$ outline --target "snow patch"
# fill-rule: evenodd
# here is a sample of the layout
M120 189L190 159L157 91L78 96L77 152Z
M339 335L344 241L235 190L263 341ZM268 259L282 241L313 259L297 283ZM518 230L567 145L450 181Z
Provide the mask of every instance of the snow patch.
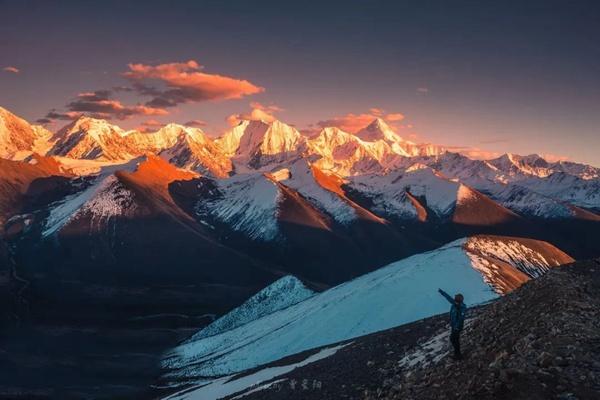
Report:
M209 213L220 221L226 223L233 229L243 233L250 238L267 241L275 239L279 233L277 220L279 203L283 197L274 183L261 174L236 175L226 180L216 181L221 195L207 201L197 206Z
M444 331L434 336L424 343L420 345L415 349L406 354L403 358L398 361L398 366L404 368L411 368L418 365L422 367L432 364L438 363L444 356L448 354L448 348L449 334L448 330L444 330Z
M188 342L197 340L225 332L243 325L247 323L300 302L314 295L313 291L304 286L302 282L294 276L288 275L276 281L253 296L241 305L224 316L218 319L192 337Z
M542 275L552 267L560 265L559 261L552 259L547 259L539 252L516 240L506 239L498 240L492 237L476 236L468 239L464 245L467 250L475 252L485 257L498 260L514 266L522 272L532 278L536 278ZM488 265L482 264L479 268L486 269Z
M251 374L237 378L234 376L226 376L219 378L192 390L187 389L165 398L164 400L217 400L243 391L253 386L270 380L304 366L324 359L333 355L338 351L351 343L322 349L299 362L282 366L265 368ZM270 385L262 385L263 389ZM269 383L274 385L274 382Z
M214 377L238 372L313 348L327 345L393 327L447 311L448 303L436 292L440 286L452 292L462 292L469 303L480 303L498 296L473 267L463 248L465 240L461 239L436 250L411 257L392 264L316 295L289 307L272 313L220 334L183 344L173 350L163 362L164 367L171 370L167 376L173 378Z
M316 180L310 167L305 160L300 160L291 165L290 170L290 177L286 180L282 181L283 184L295 190L319 209L329 214L340 224L345 225L349 224L357 219L356 211L351 205L336 194L322 187Z
M92 212L95 218L93 221L97 223L107 218L121 214L125 209L129 209L128 212L132 211L131 206L131 194L122 187L113 173L119 170L132 172L136 169L142 159L136 159L124 164L119 164L107 166L101 169L100 175L95 179L93 183L78 193L67 197L60 202L55 203L53 207L49 210L49 215L45 222L42 236L46 237L56 233L64 226L83 212L88 211Z

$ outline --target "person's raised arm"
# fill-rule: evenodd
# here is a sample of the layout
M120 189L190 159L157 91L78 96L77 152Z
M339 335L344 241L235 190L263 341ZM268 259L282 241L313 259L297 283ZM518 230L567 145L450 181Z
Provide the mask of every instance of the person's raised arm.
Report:
M446 300L452 304L455 304L455 302L453 298L447 293L441 289L438 289L438 291L442 296L446 298Z

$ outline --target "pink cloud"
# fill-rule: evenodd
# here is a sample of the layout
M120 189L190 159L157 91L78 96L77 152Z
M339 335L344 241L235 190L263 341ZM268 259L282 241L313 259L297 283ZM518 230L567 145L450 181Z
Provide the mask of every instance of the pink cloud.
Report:
M142 124L135 129L141 132L145 132L158 130L164 126L165 124L159 121L152 119L140 123Z
M393 113L391 114L387 114L384 118L386 121L391 122L396 122L404 119L404 115L400 113Z
M260 103L256 102L250 102L251 111L247 113L235 114L228 116L226 120L230 126L234 126L238 124L243 120L261 120L267 122L272 122L277 119L274 114L284 110L278 106L274 105L264 105Z
M20 73L20 70L16 67L12 66L8 66L3 68L3 71L16 74Z
M477 147L455 146L444 146L448 151L461 154L468 157L472 159L481 160L488 160L496 158L502 155L501 152L485 150Z
M325 127L334 126L351 133L354 133L367 126L376 118L381 118L392 125L393 128L398 129L399 127L394 124L404 119L404 115L400 113L386 113L385 110L378 108L372 108L368 111L370 112L357 114L353 113L349 113L342 116L337 116L330 119L324 120L317 122L316 129Z
M542 158L549 162L568 161L570 160L570 157L564 155L560 155L548 153L544 153L546 154L541 154Z
M199 128L203 127L207 125L207 122L199 119L195 119L189 121L184 124L186 126Z
M184 63L171 63L155 65L155 66L137 63L128 64L129 70L122 75L138 83L147 80L157 80L167 85L168 89L163 91L143 85L137 85L146 94L151 94L155 97L146 104L153 106L171 107L181 103L198 102L213 100L239 99L246 96L263 92L264 88L258 86L246 80L202 72L202 67L194 59Z

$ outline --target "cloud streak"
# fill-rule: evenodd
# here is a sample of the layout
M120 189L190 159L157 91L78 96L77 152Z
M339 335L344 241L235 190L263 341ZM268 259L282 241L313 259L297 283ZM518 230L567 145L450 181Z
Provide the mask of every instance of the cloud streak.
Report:
M246 80L215 74L210 74L202 71L203 67L197 61L191 60L184 63L170 63L155 65L136 63L128 64L129 71L122 74L132 82L132 87L140 94L154 97L145 104L151 107L175 107L177 104L221 100L238 99L251 95L263 92L265 89ZM146 85L146 81L158 81L167 86L166 90L162 90Z
M10 73L12 73L16 74L20 73L20 70L16 67L12 66L8 66L3 68L3 71Z
M141 123L136 129L137 130L141 132L155 131L158 130L164 126L165 126L165 124L159 121L152 119L151 119Z
M207 122L199 119L194 119L184 123L185 126L199 128L205 127L207 124Z
M105 119L116 119L123 120L135 116L154 116L167 115L169 112L165 109L140 104L134 105L125 105L121 101L111 98L112 91L108 90L95 90L97 91L79 93L73 100L66 104L66 111L51 110L46 116L38 121L41 123L49 123L55 120L71 120L76 119L83 115Z

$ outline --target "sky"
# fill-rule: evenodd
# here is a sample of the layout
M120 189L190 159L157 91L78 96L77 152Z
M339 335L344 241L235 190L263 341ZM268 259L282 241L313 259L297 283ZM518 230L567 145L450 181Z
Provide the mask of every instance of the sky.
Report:
M310 134L331 123L353 131L377 116L385 119L409 140L485 150L480 155L538 153L553 159L566 159L600 165L600 2L588 1L331 1L308 2L290 1L0 1L0 105L30 121L39 121L54 130L82 114L107 118L122 127L154 130L169 121L196 126L215 137L242 118L280 119Z

